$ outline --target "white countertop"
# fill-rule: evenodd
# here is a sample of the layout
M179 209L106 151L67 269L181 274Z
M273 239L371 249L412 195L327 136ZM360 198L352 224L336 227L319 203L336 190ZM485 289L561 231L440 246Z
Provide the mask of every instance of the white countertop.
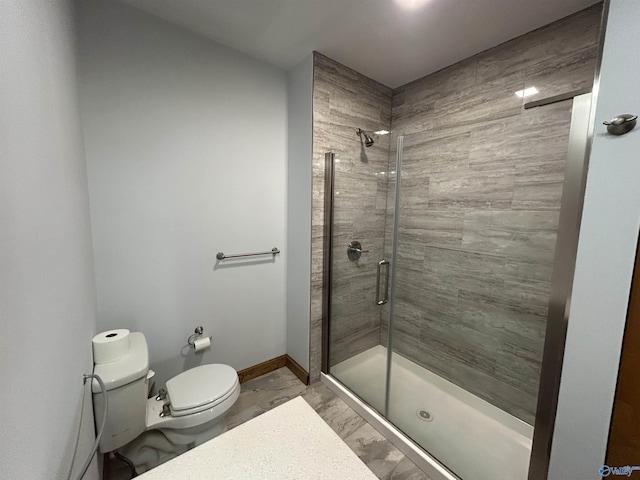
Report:
M291 479L328 479L373 480L377 478L342 440L317 414L302 397L298 397L251 420L138 477L144 480L177 480L244 479L276 480Z

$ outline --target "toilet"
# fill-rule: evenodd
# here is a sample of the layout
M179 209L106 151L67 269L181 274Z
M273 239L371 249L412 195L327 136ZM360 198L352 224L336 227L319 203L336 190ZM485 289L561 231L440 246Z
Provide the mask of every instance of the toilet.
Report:
M195 367L179 374L166 382L166 389L161 389L159 395L148 398L149 380L154 374L150 369L147 342L142 332L128 332L128 351L113 361L97 364L94 345L94 374L99 375L106 387L108 402L107 418L99 448L102 453L117 451L133 462L139 474L217 436L226 431L225 414L237 400L240 392L240 385L237 373L231 366L220 364L208 364ZM92 386L96 430L101 426L104 411L104 399L98 382L94 378Z

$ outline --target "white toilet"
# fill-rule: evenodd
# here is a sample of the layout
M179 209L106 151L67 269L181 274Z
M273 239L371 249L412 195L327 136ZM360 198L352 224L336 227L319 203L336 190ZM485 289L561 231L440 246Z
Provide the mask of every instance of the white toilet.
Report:
M107 453L116 450L133 462L140 474L226 431L225 414L237 400L240 392L240 385L237 373L232 367L220 364L207 364L190 369L168 380L166 384L166 394L148 398L149 380L153 374L149 369L148 347L144 335L139 332L131 332L128 336L130 345L128 353L109 363L94 363L94 373L101 377L107 390L108 402L108 413L105 428L99 446L101 453ZM92 390L96 428L100 427L104 411L104 401L98 382L93 379Z

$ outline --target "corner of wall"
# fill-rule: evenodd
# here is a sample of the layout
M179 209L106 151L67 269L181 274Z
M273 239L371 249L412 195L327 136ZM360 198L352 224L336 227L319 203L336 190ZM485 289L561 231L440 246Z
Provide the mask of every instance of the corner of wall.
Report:
M288 73L288 121L287 234L287 353L308 372L309 364L310 285L311 265L311 254L312 136L313 54L310 54Z

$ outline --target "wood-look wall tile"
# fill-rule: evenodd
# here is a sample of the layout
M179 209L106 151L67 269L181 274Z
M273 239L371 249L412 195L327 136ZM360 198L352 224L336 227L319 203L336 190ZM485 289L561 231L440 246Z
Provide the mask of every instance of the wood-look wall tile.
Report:
M476 56L478 64L476 81L480 84L497 77L502 76L511 72L525 69L545 58L569 55L589 45L596 45L602 8L602 4L598 4L570 16L481 53Z
M523 111L517 116L492 122L479 126L472 131L469 161L469 166L477 168L497 168L493 165L513 166L517 169L532 162L539 163L550 156L554 158L561 156L566 156L569 123L570 117L570 102Z
M430 175L429 180L429 209L438 210L452 208L461 208L479 210L502 210L509 209L512 204L513 188L515 176L513 167L510 172L506 171L492 171L480 169L468 169L453 173L442 173Z
M399 225L399 236L401 244L407 242L411 243L417 242L426 246L435 246L458 247L462 245L462 239L464 210L460 209L452 209L436 211L403 207L400 213L401 217L401 221Z
M445 130L450 134L468 130L468 126L492 120L518 115L522 107L522 100L513 93L524 88L524 72L517 72L510 75L499 78L452 93L436 101L434 105L434 129Z
M413 362L444 378L452 378L452 366L450 358L442 350L431 349L421 343L419 338L400 331L396 332L394 331L392 335L392 343L391 347L393 351L409 359Z
M467 210L464 217L462 247L470 251L506 255L516 258L524 258L536 260L542 260L545 264L548 258L553 258L559 215L559 211L529 211L495 210L489 211Z
M495 374L496 378L533 396L537 395L538 391L540 376L542 355L538 352L532 351L527 348L520 345L513 345L506 342L497 350Z
M521 183L516 180L514 185L512 206L513 210L547 210L558 211L560 210L562 194L564 182L560 181L556 182L525 182Z
M410 178L417 176L425 176L436 173L453 172L468 168L471 142L471 133L469 132L434 139L430 132L422 132L405 136L403 149L402 162L403 183L405 175Z
M340 336L331 340L331 348L329 352L330 366L336 364L373 347L378 344L380 333L379 325L366 330L359 330L351 335L344 336Z
M505 263L505 258L498 255L489 255L454 249L435 247L425 247L424 271L421 284L430 287L437 284L448 285L461 289L465 289L475 292L487 292L491 293L502 288L504 284L503 271Z
M461 387L494 405L515 416L533 425L535 417L536 401L536 396L529 394L498 379L493 375L488 374L461 362L451 362L449 377L453 383Z
M375 257L381 256L385 234L386 180L375 174L389 169L389 137L375 136L375 146L364 147L355 131L360 127L370 132L381 129L390 129L392 90L316 52L314 58L314 170L318 164L313 185L313 209L318 210L324 207L324 152L336 152L334 212L334 282L332 314L331 362L347 358L376 344L380 338L379 311L375 310ZM320 358L321 323L312 323L313 358L310 370L315 373L311 378L319 378ZM346 247L349 241L358 239L362 241L365 248L371 250L371 254L353 263L346 258ZM316 213L313 217L317 234L312 235L312 252L322 251L324 216ZM322 277L322 255L312 253L312 276ZM321 306L321 290L312 288L312 305ZM316 120L316 105L321 111Z
M399 269L396 273L396 299L398 303L404 302L421 308L425 315L431 313L440 316L448 316L452 319L456 319L458 314L457 309L459 286L438 281L438 277L433 275L426 275L415 270Z
M413 337L418 339L420 335L420 331L424 322L422 309L418 306L406 301L397 301L394 307L393 333L399 332ZM385 328L389 325L386 317L384 322L381 321L381 329L384 325Z
M509 303L509 299L503 298L499 294L481 293L465 290L459 290L458 301L460 320L471 325L477 330L488 329L505 340L517 344L522 344L524 339L528 344L535 343L541 349L545 331L546 317L539 315L545 311L537 306L514 303Z
M553 260L546 262L541 262L537 259L531 259L507 257L506 259L504 268L505 278L510 278L523 280L526 279L539 282L551 282Z
M593 78L595 74L597 51L597 45L591 45L571 55L555 56L543 59L525 70L525 88L535 87L539 92L526 98L528 102L563 94L586 88L591 88L593 84Z
M440 351L449 357L452 363L461 363L488 374L494 374L496 366L496 352L500 344L498 339L494 336L472 328L465 324L459 322L455 323L443 323L437 319L425 318L420 329L420 341L426 348Z
M524 184L547 183L563 182L566 168L566 151L556 154L549 154L544 156L528 157L520 157L515 160L515 184ZM567 136L563 137L566 141Z
M430 98L436 98L471 87L476 83L477 65L477 60L473 57L456 63L424 77L415 80L395 90L394 95L399 91L404 91L405 97L410 103Z
M503 290L500 293L507 303L515 304L528 305L536 309L542 317L546 318L551 289L551 285L550 281L540 281L530 278L516 278L505 275Z

